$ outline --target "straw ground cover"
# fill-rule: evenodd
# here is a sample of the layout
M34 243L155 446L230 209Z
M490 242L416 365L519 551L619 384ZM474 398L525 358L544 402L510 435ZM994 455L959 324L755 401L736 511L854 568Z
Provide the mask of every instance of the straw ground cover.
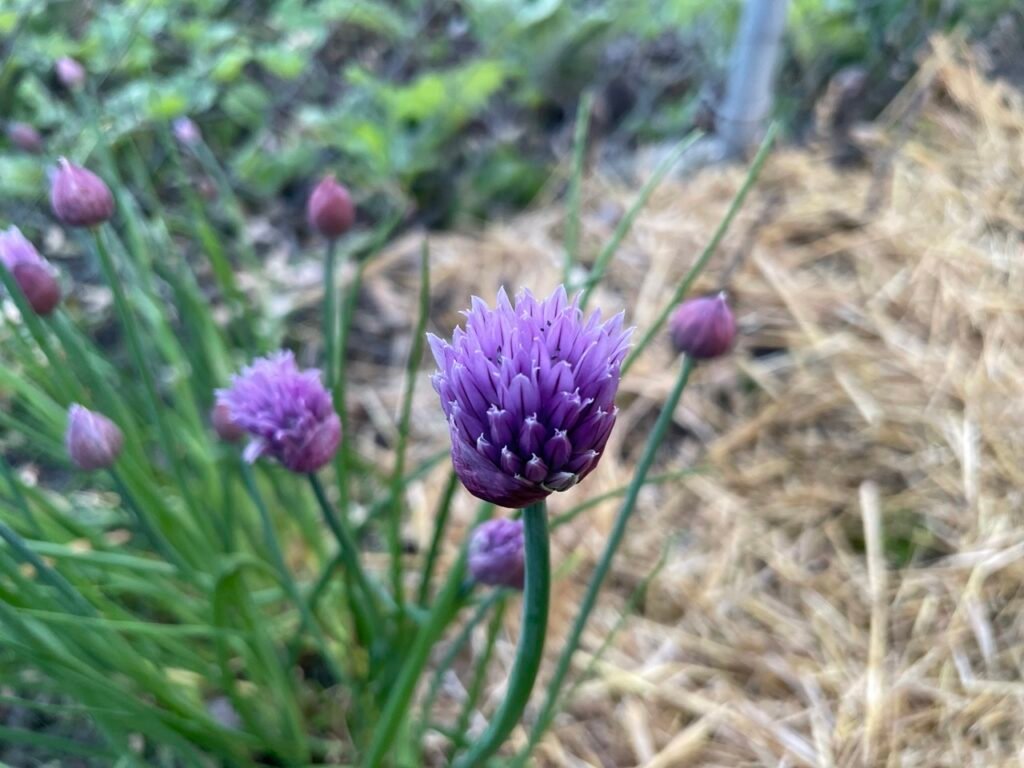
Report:
M966 50L939 40L919 75L874 125L859 130L872 162L839 172L816 149L778 151L698 289L728 288L737 308L742 340L735 355L697 369L655 473L689 472L648 489L575 661L577 675L587 674L537 752L543 766L1018 766L1024 725L1024 469L1024 298L1024 97L1008 85L986 80ZM636 221L594 299L604 308L629 307L631 322L645 328L706 241L743 177L742 169L711 169L662 185ZM564 209L554 205L492 227L481 234L432 237L434 287L433 326L449 329L467 291L488 295L511 278L543 290L559 281ZM660 340L637 362L621 396L622 415L605 462L571 504L622 488L675 375L668 343ZM377 382L384 338L409 325L419 239L412 237L369 266L352 376ZM616 510L615 501L598 503L555 532L552 545L556 568L549 653L553 661ZM519 613L510 604L501 625L476 627L435 698L440 716L458 712L489 632L497 632L493 673L473 719L479 729L497 704L513 653ZM583 185L581 254L592 259L637 191L592 177ZM400 393L376 386L353 389L362 450L373 453L373 425L386 425ZM410 542L424 552L446 471L442 467L413 486ZM413 403L418 452L443 447L445 435L425 379ZM468 501L456 507L446 559L464 533L474 510ZM554 516L566 510L559 498L551 504Z

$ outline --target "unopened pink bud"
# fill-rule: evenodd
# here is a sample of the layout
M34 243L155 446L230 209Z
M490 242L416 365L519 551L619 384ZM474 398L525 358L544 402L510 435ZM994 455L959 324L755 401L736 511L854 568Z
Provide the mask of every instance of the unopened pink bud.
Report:
M716 296L697 298L685 302L676 309L669 321L669 332L676 349L696 359L709 359L723 355L731 349L736 335L736 325L734 316L727 302L725 293L721 292Z
M33 244L25 238L17 227L13 226L4 231L0 231L0 262L8 270L34 312L40 315L47 315L57 306L61 297L59 284L55 275L49 264L38 252Z
M70 57L60 57L55 64L55 70L57 78L61 85L69 90L75 90L80 88L85 84L86 72L82 64Z
M23 122L10 122L7 127L6 134L9 141L16 147L26 152L37 154L43 151L43 141L39 132L32 126Z
M66 158L61 158L52 182L51 195L51 205L54 213L61 222L71 227L91 227L96 226L110 219L114 212L115 206L112 194L105 182L89 170L71 163Z
M66 449L72 462L81 469L90 471L112 467L123 448L123 433L108 417L77 404L71 404L68 413L68 423L65 438Z
M342 235L351 228L355 219L355 209L349 191L335 180L334 175L327 175L315 187L309 198L307 206L307 214L310 225L327 238L334 239Z
M239 442L246 434L245 430L235 422L231 415L230 408L224 404L216 404L211 412L211 423L215 432L220 440L227 443Z

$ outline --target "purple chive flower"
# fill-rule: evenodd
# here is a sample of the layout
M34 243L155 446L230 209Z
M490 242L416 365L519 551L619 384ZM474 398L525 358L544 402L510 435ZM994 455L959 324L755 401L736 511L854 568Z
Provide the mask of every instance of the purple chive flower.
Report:
M94 227L110 219L113 215L115 206L112 194L105 182L89 170L71 163L65 158L61 158L56 172L53 177L51 192L51 204L54 214L63 224L73 227Z
M34 312L39 315L44 316L52 312L60 302L61 294L60 287L53 270L48 263L38 252L32 243L26 239L16 226L12 226L0 233L0 262L9 271Z
M201 134L197 125L193 120L186 116L182 116L174 120L172 124L172 132L178 142L185 146L193 146L197 144L201 141Z
M322 179L313 190L307 202L307 215L310 225L326 238L333 239L339 237L351 228L355 219L355 209L348 189L336 181L334 176L329 174Z
M213 429L217 436L222 442L229 443L234 443L240 441L246 434L245 430L236 423L231 415L230 409L225 404L216 404L211 411L210 418Z
M112 467L123 448L123 433L112 421L102 414L91 411L78 404L73 404L69 407L67 428L65 438L66 449L71 460L78 468L85 470L96 470Z
M298 473L313 473L331 460L337 449L341 438L341 425L330 395L320 382L320 372L314 368L300 372L290 351L282 351L265 358L259 358L232 379L231 387L217 391L217 406L224 406L231 420L252 437L243 455L249 463L264 455L270 455L291 471Z
M597 464L618 414L614 401L631 330L624 330L622 313L602 324L599 310L585 320L576 300L569 302L562 286L548 298L539 302L528 290L519 294L513 306L504 290L499 291L495 310L475 296L464 329L456 328L451 344L429 334L429 341L439 368L432 380L449 423L454 468L466 488L475 496L503 507L520 508L541 500L554 491L566 491L592 471Z
M498 518L485 522L473 531L469 544L468 567L472 578L478 583L490 586L504 586L521 590L524 586L524 531L522 521Z
M669 334L677 350L697 359L710 359L723 355L731 348L736 336L736 323L723 291L716 296L703 297L689 300L681 304L674 312L669 321Z

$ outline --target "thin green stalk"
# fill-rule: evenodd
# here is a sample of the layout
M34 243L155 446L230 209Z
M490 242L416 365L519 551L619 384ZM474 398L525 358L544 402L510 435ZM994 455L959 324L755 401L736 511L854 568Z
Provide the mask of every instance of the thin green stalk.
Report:
M419 305L416 325L412 335L411 346L406 366L404 390L398 427L398 435L395 453L395 462L390 483L391 510L388 520L387 535L390 557L390 572L392 592L400 609L404 603L404 591L402 561L401 527L403 507L404 476L412 410L412 401L415 388L416 378L423 355L426 327L430 304L430 279L428 246L424 239L421 249Z
M579 610L559 658L555 672L548 684L543 705L530 732L528 743L516 756L513 765L519 767L524 765L531 752L553 719L561 686L569 670L572 657L578 647L584 628L595 605L600 590L623 538L640 493L659 447L672 421L674 413L696 362L691 358L685 357L680 372L670 396L664 404L646 444L622 506L616 518L611 532L590 580Z
M43 538L43 530L24 494L19 483L5 457L0 454L0 468L17 507L34 536Z
M438 510L434 517L435 522L432 537L424 564L419 586L418 601L419 605L426 606L430 592L430 587L440 550L440 546L444 536L450 516L453 498L460 484L457 474L451 470L444 490L438 504Z
M503 622L507 603L503 598L498 604L489 624L484 649L474 664L473 675L467 692L467 696L456 724L455 732L464 744L470 720L486 682L486 671L492 658L497 636Z
M104 243L99 229L94 229L93 234L102 267L108 284L112 291L119 320L128 340L130 353L136 369L142 380L147 397L147 404L150 420L156 425L158 438L162 450L171 466L179 489L193 519L202 520L203 516L195 502L175 449L172 434L165 421L151 361L147 361L138 329L113 260Z
M327 391L334 392L334 385L339 369L339 363L336 356L336 337L338 326L336 303L337 285L336 287L335 269L337 249L337 239L332 238L328 242L326 250L324 265L323 292L323 326L325 357L324 368ZM336 409L339 404L335 403Z
M33 568L40 579L51 586L63 597L69 608L80 615L87 616L95 615L95 609L61 574L46 564L44 560L29 548L24 540L15 531L0 521L0 536L8 545L20 560Z
M711 239L694 264L688 272L654 322L624 360L621 370L623 376L660 331L675 307L686 295L720 244L733 220L741 208L748 193L755 183L768 156L778 130L778 123L773 123L769 127L756 155L741 186L731 202L726 214L719 224Z
M693 131L676 144L670 152L657 167L651 177L642 187L633 203L620 220L611 238L601 251L595 261L591 273L584 286L580 300L581 310L586 307L593 290L602 280L611 261L623 240L629 232L633 223L657 187L683 154L704 135L699 131Z
M551 521L550 528L554 530L570 522L584 512L608 500L624 496L630 488L628 484L595 496L556 516ZM665 473L651 478L647 481L645 485L659 485L699 473L701 469L695 468L688 469Z
M504 700L483 734L475 740L467 752L453 762L453 768L478 768L499 749L518 722L530 697L542 659L548 619L550 596L550 557L546 503L541 501L526 508L523 513L525 577L522 620L518 645Z
M588 89L581 97L576 114L571 172L567 200L567 214L564 239L565 257L563 269L563 283L567 285L571 282L571 274L579 254L579 240L581 220L581 201L582 179L586 154L588 128L594 100L594 92Z
M503 605L509 590L495 589L478 603L475 610L445 652L433 670L432 678L420 707L420 728L416 743L422 743L422 736L429 725L430 714L440 692L445 674L453 664L464 646L468 643L473 632L480 623L486 618L492 607L500 601Z
M274 568L278 571L280 583L300 614L300 630L304 627L310 632L317 645L323 660L337 681L344 681L347 676L334 659L327 640L306 602L302 597L287 565L269 512L256 483L251 467L245 461L239 462L244 485L253 503L256 507L261 521L264 543L270 553Z
M364 768L378 768L391 747L402 723L406 717L409 703L434 645L457 613L460 606L460 598L468 557L468 538L461 548L459 557L450 570L444 586L436 598L426 621L420 626L412 645L407 652L399 675L391 689L383 710L375 726L370 745L363 762ZM474 524L481 522L490 515L492 504L481 504Z
M375 594L360 563L356 543L344 517L338 515L327 497L322 485L314 472L308 475L316 498L326 521L339 546L339 550L348 573L355 583L355 588L352 602L358 625L364 637L371 646L381 627L381 622L375 599Z
M195 579L196 570L174 547L151 520L141 506L135 502L134 498L120 474L112 467L108 472L125 505L133 514L137 521L142 532L154 548L165 560L174 565L185 574Z

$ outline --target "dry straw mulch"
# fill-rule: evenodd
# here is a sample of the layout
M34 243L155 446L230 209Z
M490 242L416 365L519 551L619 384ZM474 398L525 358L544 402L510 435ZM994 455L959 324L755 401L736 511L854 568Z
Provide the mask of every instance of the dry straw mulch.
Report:
M815 151L779 150L700 287L711 291L727 280L743 333L736 354L698 369L678 411L657 471L694 466L698 473L646 492L577 659L580 671L616 625L628 598L667 551L666 563L537 753L542 766L900 766L904 767L1024 765L1024 209L1024 100L1018 91L984 79L964 49L939 40L917 79L871 129L874 163L841 172ZM738 169L712 169L662 186L639 218L594 303L646 327L710 235L744 174ZM499 283L548 291L557 281L561 257L562 211L557 205L493 227L480 235L432 238L436 327L448 332L470 292L491 298ZM620 422L600 470L580 488L553 501L554 511L624 484L679 364L660 340L622 382ZM555 655L618 506L613 500L588 512L555 535L556 583L549 652ZM594 255L635 192L593 177L586 184L583 251ZM407 265L419 244L401 242L370 271L368 300L378 307L406 307L415 276ZM433 393L424 379L416 400L418 443L435 450L447 440ZM423 542L444 474L441 469L412 493L417 513L408 536ZM499 700L514 648L518 610L510 610L484 714ZM387 423L394 393L360 388L359 405L377 424ZM453 707L464 688L453 676L444 692ZM471 513L466 501L452 546Z

